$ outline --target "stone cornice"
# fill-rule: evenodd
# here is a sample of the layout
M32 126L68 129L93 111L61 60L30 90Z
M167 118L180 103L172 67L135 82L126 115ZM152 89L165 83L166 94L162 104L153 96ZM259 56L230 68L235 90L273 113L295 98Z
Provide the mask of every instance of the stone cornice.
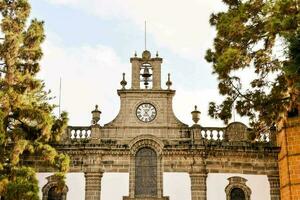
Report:
M188 155L215 156L242 155L246 157L255 155L265 157L273 157L277 159L277 155L279 151L279 147L272 147L260 145L255 148L251 147L239 146L206 146L200 145L196 146L180 145L175 145L171 146L164 147L161 151L161 155L181 155L190 156ZM55 147L61 152L66 153L70 155L125 155L131 155L132 153L129 147L119 147L115 146L93 145L87 145L83 146L79 145L60 145Z
M167 94L174 95L176 91L174 90L161 90L145 89L119 89L121 90L117 90L118 95L125 94L149 94L147 95L156 94Z

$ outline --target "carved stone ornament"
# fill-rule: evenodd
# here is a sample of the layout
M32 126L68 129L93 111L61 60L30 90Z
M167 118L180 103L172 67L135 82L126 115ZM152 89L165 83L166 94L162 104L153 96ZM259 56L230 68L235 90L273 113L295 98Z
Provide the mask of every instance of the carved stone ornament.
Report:
M239 141L247 141L248 139L248 129L246 125L242 123L238 122L234 122L230 124L229 124L226 129L225 132L224 139L231 142Z

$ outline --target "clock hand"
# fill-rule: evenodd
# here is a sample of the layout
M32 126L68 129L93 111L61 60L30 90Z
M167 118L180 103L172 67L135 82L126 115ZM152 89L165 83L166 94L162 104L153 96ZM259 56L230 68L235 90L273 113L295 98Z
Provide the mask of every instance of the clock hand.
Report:
M144 114L148 116L149 116L148 111L149 113L149 109L145 109L144 111L145 113Z

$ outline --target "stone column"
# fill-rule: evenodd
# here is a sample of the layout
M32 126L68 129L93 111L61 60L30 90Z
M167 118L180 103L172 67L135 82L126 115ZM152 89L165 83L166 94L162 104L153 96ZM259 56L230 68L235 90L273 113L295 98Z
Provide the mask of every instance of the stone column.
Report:
M191 174L190 172L191 186L191 192L192 200L206 200L206 189L207 191L206 184L207 174L205 173L196 172L192 172Z
M101 172L85 172L85 200L100 200L101 192L101 181L103 173Z
M280 185L279 176L273 175L269 175L268 178L270 186L270 194L271 200L280 200Z
M139 58L133 57L135 58L131 58L130 61L132 65L132 75L131 79L132 77L131 88L134 89L140 89L140 69L141 63Z
M150 64L152 65L153 69L153 87L151 87L155 90L160 90L161 88L161 67L162 59L157 57L158 58L153 58L151 63Z

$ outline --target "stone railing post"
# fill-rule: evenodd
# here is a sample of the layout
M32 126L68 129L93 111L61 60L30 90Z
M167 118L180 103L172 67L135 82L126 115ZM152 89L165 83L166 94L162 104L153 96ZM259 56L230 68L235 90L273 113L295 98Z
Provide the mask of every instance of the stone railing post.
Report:
M85 172L85 200L100 200L101 192L101 181L103 173L101 172Z
M190 173L191 185L191 190L192 200L206 200L207 197L206 192L207 189L206 184L207 175L206 173L196 172L192 172Z
M280 200L280 185L279 176L273 175L268 175L268 178L270 186L270 194L271 200Z

